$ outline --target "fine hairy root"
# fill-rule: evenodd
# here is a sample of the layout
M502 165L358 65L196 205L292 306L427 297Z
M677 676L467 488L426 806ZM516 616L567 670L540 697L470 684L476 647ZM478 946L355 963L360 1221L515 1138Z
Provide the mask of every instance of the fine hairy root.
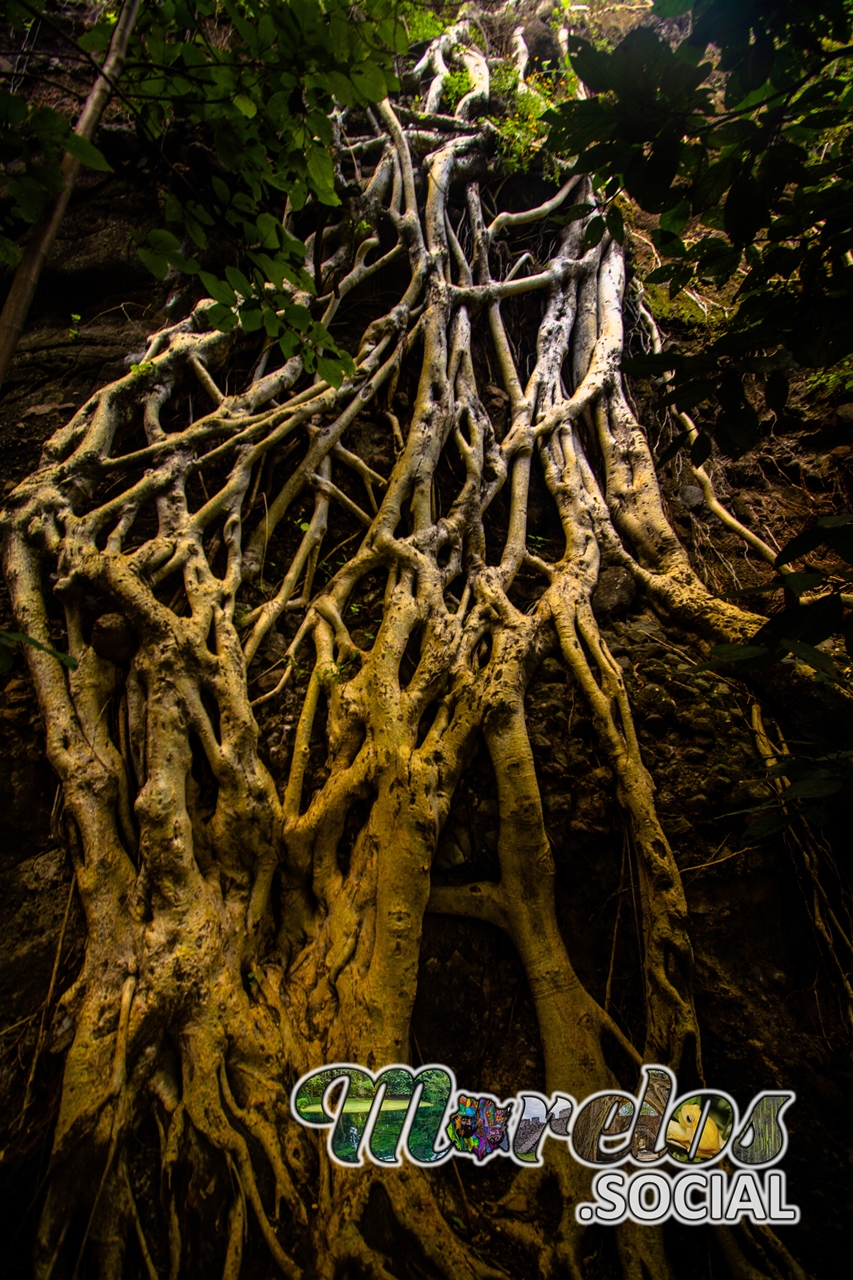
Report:
M284 1276L394 1273L360 1225L380 1193L400 1231L440 1274L481 1280L509 1273L480 1237L472 1248L444 1218L427 1174L415 1168L341 1170L289 1116L289 1089L304 1071L344 1060L371 1068L408 1060L424 916L428 911L486 921L505 932L523 964L541 1034L547 1087L583 1098L600 1089L635 1086L641 1062L660 1062L702 1079L686 903L674 854L661 827L620 667L601 634L591 602L602 561L625 566L664 617L724 639L745 639L761 621L712 596L698 579L665 516L647 440L622 386L624 253L608 235L584 250L584 218L542 231L561 207L597 200L589 179L568 170L531 205L495 207L500 167L493 127L475 120L489 99L489 68L466 17L423 56L425 112L398 110L389 102L339 128L338 166L348 192L339 223L307 237L320 297L282 291L331 325L356 309L369 320L355 345L357 370L337 387L265 352L254 378L226 392L223 370L244 357L250 339L211 327L209 299L152 338L142 362L93 396L47 444L39 468L9 498L3 519L5 569L20 631L53 648L62 630L74 670L35 647L26 652L45 722L49 757L61 781L88 941L83 973L60 1003L74 1023L36 1253L37 1280L76 1274L86 1258L104 1279L122 1276L130 1239L149 1275L238 1274L255 1235ZM579 981L556 912L554 867L524 711L525 690L542 659L558 654L586 703L638 866L646 1040L637 1045ZM461 885L433 881L432 858L467 759L484 741L498 785L500 879ZM541 1176L523 1170L506 1202L507 1234L533 1267L581 1279L584 1232L572 1215L591 1174L556 1152L542 1176L557 1177L565 1212L544 1253L528 1215ZM256 714L294 690L300 702L288 775L279 788L260 756ZM129 1151L134 1130L148 1121L159 1134L163 1240L142 1219ZM660 1233L627 1224L617 1232L624 1277L670 1275ZM560 524L563 545L549 556L531 536L528 511L536 471ZM451 117L439 112L449 65L465 66L472 86ZM373 636L354 624L368 584L382 604ZM320 568L343 530L347 556L320 586ZM521 608L513 591L522 574L540 583L533 606ZM319 778L309 762L318 735L329 751ZM254 684L271 652L278 653L273 685ZM204 1244L204 1202L221 1207ZM376 233L359 243L353 229L366 218ZM456 489L440 510L438 476ZM506 409L504 422L485 407L496 396ZM746 1258L726 1236L727 1258ZM520 314L535 337L518 338ZM366 457L364 427L377 447Z

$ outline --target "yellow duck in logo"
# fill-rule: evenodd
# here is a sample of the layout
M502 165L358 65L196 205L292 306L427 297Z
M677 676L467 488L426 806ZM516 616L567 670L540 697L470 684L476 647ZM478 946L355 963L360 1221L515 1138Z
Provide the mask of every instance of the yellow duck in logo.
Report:
M680 1120L672 1119L667 1128L666 1138L667 1142L683 1147L689 1154L702 1113L702 1107L697 1105L684 1105L680 1111ZM718 1154L723 1146L718 1127L709 1114L704 1126L695 1155L703 1159L707 1159Z

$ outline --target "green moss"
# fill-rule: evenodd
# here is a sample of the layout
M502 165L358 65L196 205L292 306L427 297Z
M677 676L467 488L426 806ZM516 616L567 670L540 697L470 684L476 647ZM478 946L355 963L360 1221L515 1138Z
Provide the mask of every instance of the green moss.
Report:
M540 120L550 103L537 93L522 88L507 105L507 113L503 119L496 121L500 134L499 146L505 173L510 174L525 170L544 142L548 129Z
M649 308L657 320L670 322L674 320L690 326L701 325L710 329L715 328L717 324L710 311L706 314L694 300L682 291L678 293L674 299L670 299L668 286L644 283L644 292Z
M449 113L454 113L459 103L473 87L468 69L464 68L458 71L451 71L445 79L442 91L442 101Z
M509 60L502 60L497 66L492 69L490 76L490 93L493 98L504 99L514 97L517 93L519 85L518 70Z

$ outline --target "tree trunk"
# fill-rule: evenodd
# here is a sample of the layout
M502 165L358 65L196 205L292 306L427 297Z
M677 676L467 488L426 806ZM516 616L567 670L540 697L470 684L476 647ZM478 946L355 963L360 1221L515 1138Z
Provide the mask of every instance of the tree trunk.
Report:
M57 603L75 671L36 649L27 651L56 772L89 936L84 969L61 1005L74 1022L36 1252L36 1277L134 1274L235 1276L258 1239L285 1276L402 1275L364 1225L380 1208L425 1274L469 1279L510 1274L584 1275L585 1229L574 1221L574 1203L588 1194L591 1172L551 1151L544 1171L520 1170L500 1235L480 1230L474 1246L450 1221L433 1176L416 1168L342 1170L289 1114L289 1089L306 1070L346 1061L372 1068L413 1060L411 1026L426 913L485 921L506 933L524 968L544 1051L546 1088L583 1098L601 1089L635 1088L641 1062L667 1063L692 1083L702 1076L687 909L676 859L659 821L623 678L591 605L602 560L626 568L667 625L729 640L747 638L758 619L713 596L697 578L664 512L648 442L622 385L624 250L608 236L584 251L585 218L538 238L545 262L506 270L560 207L596 199L589 179L570 172L530 207L518 207L520 185L501 187L493 130L468 120L488 91L488 69L466 20L454 30L474 84L452 119L438 113L445 70L437 47L422 62L432 77L425 115L381 104L375 133L351 123L338 157L351 191L337 227L324 229L319 312L363 317L354 377L337 388L305 375L297 357L226 395L216 380L246 360L246 339L212 330L204 300L187 320L157 334L134 370L97 393L47 445L40 468L11 495L5 513L5 568L20 631L55 647ZM554 865L525 713L525 691L543 659L556 654L590 718L636 864L646 1033L636 1044L579 981L556 910ZM499 818L498 878L455 884L432 863L461 776L481 740L494 768ZM259 747L258 719L296 692L299 709L287 777L274 779ZM625 1224L616 1233L624 1277L672 1275L660 1231ZM785 1252L737 1231L724 1236L727 1266L742 1276L802 1274ZM154 1120L164 1219L145 1223L134 1178L134 1133ZM563 543L551 555L528 523L531 484L543 484ZM558 1229L547 1237L530 1216L544 1178L556 1179L563 1202ZM279 655L275 688L252 686L274 641ZM341 538L346 554L321 586L318 570ZM505 430L485 407L485 388L509 407ZM199 382L215 405L189 421ZM353 229L366 217L374 234L357 246ZM527 608L516 593L520 581L537 584ZM380 616L367 632L368 597ZM507 207L485 212L503 190Z

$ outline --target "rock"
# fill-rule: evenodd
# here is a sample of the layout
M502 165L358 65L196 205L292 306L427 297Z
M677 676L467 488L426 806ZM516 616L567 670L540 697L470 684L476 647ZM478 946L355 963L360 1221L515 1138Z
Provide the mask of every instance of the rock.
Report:
M436 867L442 869L450 869L464 865L465 859L464 855L456 842L448 839L441 842L436 853L435 860Z
M650 683L643 688L636 697L636 705L638 710L644 718L648 726L654 727L658 722L662 723L664 718L674 718L677 712L677 707L675 702L660 685Z
M748 502L741 495L737 495L731 499L730 506L732 513L743 523L748 525L753 523L754 517L752 509Z
M111 661L118 665L127 665L137 649L137 642L135 634L124 616L118 613L108 613L97 619L92 629L91 646L98 655Z
M701 489L697 485L685 484L680 487L678 497L680 502L687 510L696 511L704 505L704 496Z
M573 798L571 794L565 794L547 795L544 798L544 807L550 814L566 813L570 812L573 806Z
M657 618L651 614L647 614L632 620L630 627L626 626L626 634L635 638L648 637L653 634L661 635L663 634L661 626Z
M598 582L592 596L592 604L596 615L626 613L630 608L636 597L636 587L630 572L620 567L616 566L602 570Z
M559 64L561 56L558 42L554 33L549 26L538 17L534 17L523 26L523 37L529 53L529 68L534 71L539 71L545 63Z

